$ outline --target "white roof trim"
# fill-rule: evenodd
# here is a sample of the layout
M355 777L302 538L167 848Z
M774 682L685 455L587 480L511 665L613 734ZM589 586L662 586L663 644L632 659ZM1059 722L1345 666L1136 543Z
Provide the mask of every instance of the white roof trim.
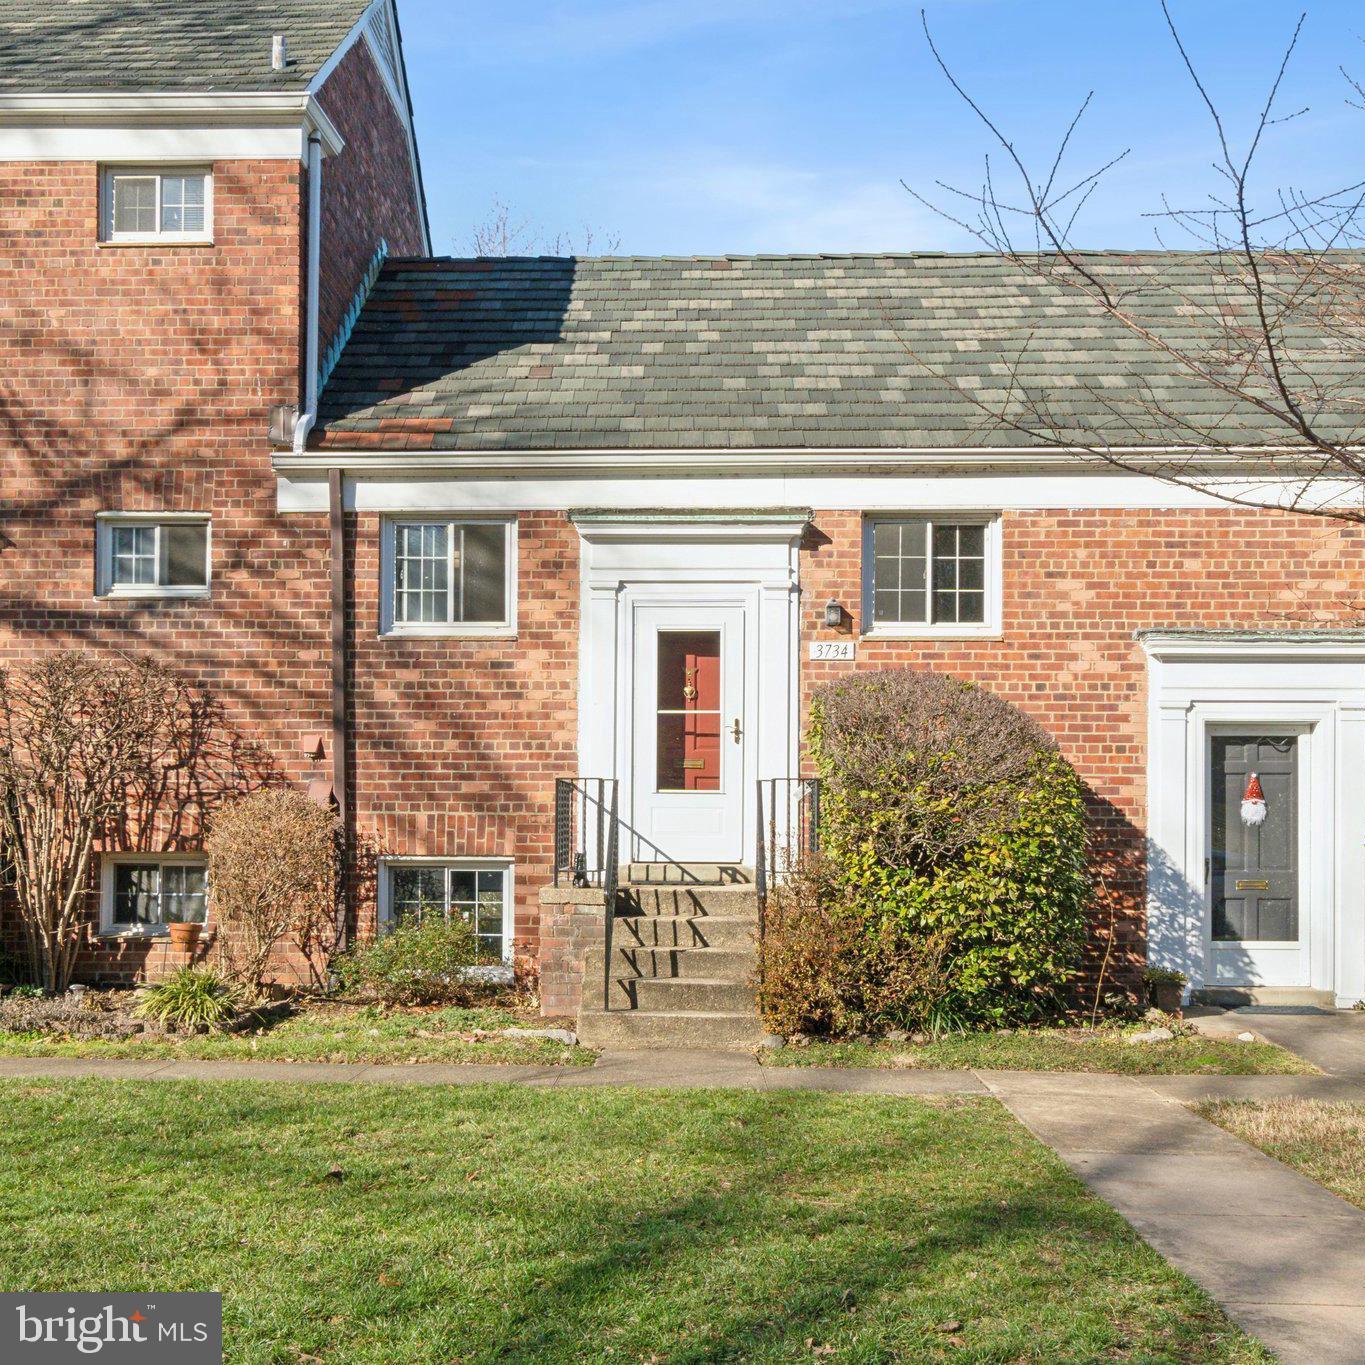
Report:
M1324 629L1320 631L1284 630L1211 632L1146 630L1138 635L1139 644L1150 658L1160 661L1220 658L1330 657L1365 661L1365 631Z
M306 92L276 93L121 93L56 92L0 95L0 127L169 128L299 128L301 156L308 131L316 128L329 155L336 155L346 146L343 138L314 98Z
M275 472L313 472L333 469L381 474L447 471L454 473L499 472L619 473L624 472L771 472L826 471L835 468L917 472L934 469L1011 470L1088 469L1098 474L1127 473L1086 449L962 447L930 448L836 448L689 449L679 448L530 449L481 452L440 451L354 450L276 452L272 461ZM1202 455L1201 466L1222 477L1254 471L1262 481L1269 478L1262 464L1267 456L1305 455L1301 449L1280 447L1240 448L1223 451L1173 449L1166 447L1114 448L1113 455L1131 458L1135 468L1144 463L1160 464L1173 455ZM1279 471L1279 477L1290 478L1288 471Z

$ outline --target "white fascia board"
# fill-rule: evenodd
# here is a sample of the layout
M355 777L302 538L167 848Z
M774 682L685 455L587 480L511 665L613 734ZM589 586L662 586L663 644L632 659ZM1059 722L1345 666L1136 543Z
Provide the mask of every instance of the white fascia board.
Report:
M1019 470L1084 469L1113 474L1132 473L1085 449L970 447L924 448L837 448L716 449L700 448L411 452L337 449L301 453L277 452L272 459L276 473L337 469L376 476L439 471L455 473L504 472L533 473L699 472L818 472L832 468L920 471L931 469ZM1268 477L1260 464L1265 458L1304 454L1303 450L1285 447L1252 447L1210 451L1135 446L1113 449L1112 456L1159 469L1174 455L1201 456L1201 468L1227 477L1242 472ZM1291 478L1288 467L1274 477Z
M59 92L0 96L0 160L135 160L303 159L310 130L319 131L327 154L336 155L345 143L331 121L307 92L269 92L240 94Z

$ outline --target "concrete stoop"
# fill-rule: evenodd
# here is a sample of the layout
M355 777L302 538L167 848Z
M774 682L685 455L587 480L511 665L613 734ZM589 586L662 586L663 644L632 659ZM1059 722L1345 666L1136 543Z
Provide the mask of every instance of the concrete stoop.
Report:
M585 958L583 1003L578 1022L579 1041L591 1047L748 1047L760 1042L765 1033L757 1017L752 981L756 965L757 897L749 868L719 865L631 864L622 885L613 930L609 1008L603 1010L604 948L591 948Z

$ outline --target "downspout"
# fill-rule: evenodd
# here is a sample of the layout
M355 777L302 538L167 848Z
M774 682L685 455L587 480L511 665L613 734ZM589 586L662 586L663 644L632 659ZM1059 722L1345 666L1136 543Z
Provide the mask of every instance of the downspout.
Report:
M297 456L306 453L307 439L316 421L318 404L321 210L322 143L319 132L315 130L309 133L307 161L308 187L308 241L305 316L304 406L295 425L292 449Z
M349 852L352 843L347 810L347 736L344 506L342 474L337 468L329 471L329 513L332 790L343 835L343 848ZM297 455L306 453L308 437L317 420L319 393L322 140L316 129L309 133L307 155L308 192L305 342L304 373L304 406L295 426L292 448ZM351 860L348 856L343 865L338 924L338 945L345 948L350 936L349 898L347 884Z

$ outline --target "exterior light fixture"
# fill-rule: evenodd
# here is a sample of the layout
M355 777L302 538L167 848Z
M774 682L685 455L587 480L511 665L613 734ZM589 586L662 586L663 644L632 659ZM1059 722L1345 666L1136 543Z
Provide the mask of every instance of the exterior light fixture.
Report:
M824 609L824 624L828 627L838 627L842 625L844 615L842 606L837 601L829 600Z

